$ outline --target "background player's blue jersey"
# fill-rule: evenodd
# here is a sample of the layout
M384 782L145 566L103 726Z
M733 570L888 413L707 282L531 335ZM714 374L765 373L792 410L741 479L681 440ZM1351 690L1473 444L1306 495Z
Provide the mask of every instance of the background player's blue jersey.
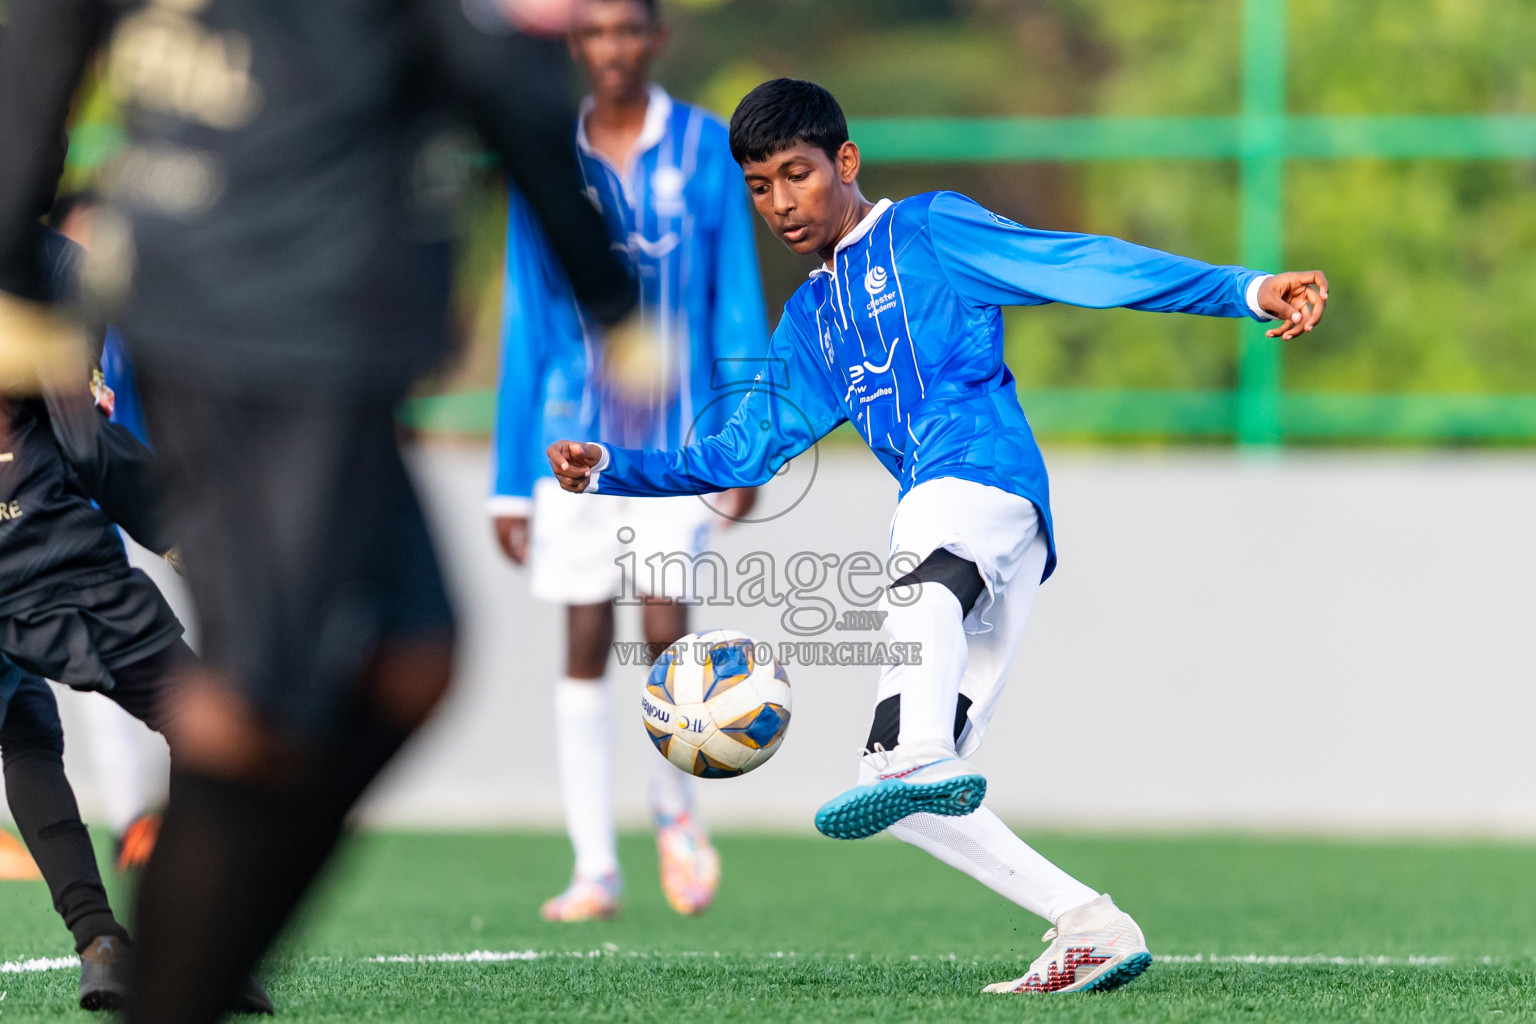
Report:
M1034 230L988 211L964 196L944 191L881 204L839 244L832 269L820 266L790 300L770 344L768 366L720 433L678 450L646 451L610 447L596 486L603 493L635 495L693 493L762 484L782 465L841 423L849 420L905 491L924 480L951 477L987 484L1026 497L1036 505L1051 536L1047 472L1004 361L1002 305L1070 304L1226 316L1264 315L1252 305L1262 273L1240 267L1214 266L1108 237ZM1046 575L1055 565L1054 540Z
M534 216L516 192L510 197L504 306L502 362L495 435L493 507L515 513L539 476L549 474L543 448L563 436L597 437L624 445L671 448L718 431L734 408L734 400L719 401L724 384L716 361L760 359L767 346L767 327L750 210L741 173L730 154L726 127L705 111L670 99L664 91L653 86L644 127L629 165L618 169L588 146L583 129L578 130L577 146L586 190L604 214L616 247L628 253L640 284L639 317L662 387L623 390L610 383L602 334L579 308Z
M114 327L109 326L105 333L100 361L101 379L112 395L109 420L121 425L132 433L136 439L148 447L149 440L134 371L126 344L120 332ZM126 532L119 526L118 533L126 545Z
M110 421L124 425L141 443L148 445L149 441L133 368L123 339L115 327L107 327L100 364L104 382L114 395Z

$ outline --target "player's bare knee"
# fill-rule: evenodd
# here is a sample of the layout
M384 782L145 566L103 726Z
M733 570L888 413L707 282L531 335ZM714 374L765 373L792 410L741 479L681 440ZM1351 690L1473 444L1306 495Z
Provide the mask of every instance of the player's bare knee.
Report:
M364 690L366 699L379 714L402 729L413 730L423 723L446 693L451 682L454 663L452 636L446 635L391 641L382 646L365 681Z
M610 601L596 604L569 606L567 610L567 641L566 674L569 678L595 680L602 678L605 672L614 634L614 611Z
M165 734L176 768L205 776L235 781L271 780L272 773L281 773L294 763L284 746L245 699L225 679L211 670L201 669L189 674L166 698L167 705Z
M642 609L642 632L645 639L649 661L654 661L673 644L688 633L688 606L667 598L645 597Z

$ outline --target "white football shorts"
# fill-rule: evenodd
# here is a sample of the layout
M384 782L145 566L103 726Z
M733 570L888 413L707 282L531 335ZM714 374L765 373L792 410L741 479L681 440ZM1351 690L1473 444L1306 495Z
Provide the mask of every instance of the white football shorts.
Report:
M959 691L972 701L967 714L968 723L956 742L960 756L967 757L979 747L1005 687L1031 611L1048 556L1048 543L1036 507L1027 499L1001 489L966 480L943 478L918 484L899 501L891 524L890 551L905 552L913 568L935 550L947 549L977 565L986 588L966 618L967 656ZM908 666L896 665L882 673L876 701L901 691Z
M640 498L565 492L554 479L545 477L535 483L531 537L531 593L540 600L567 605L598 604L620 596L637 595L681 599L695 596L696 558L705 550L716 513L697 495Z

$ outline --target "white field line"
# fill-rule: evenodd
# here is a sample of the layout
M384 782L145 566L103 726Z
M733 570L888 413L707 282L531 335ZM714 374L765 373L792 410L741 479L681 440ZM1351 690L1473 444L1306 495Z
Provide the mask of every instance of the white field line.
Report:
M549 960L611 958L669 960L714 959L721 958L759 960L804 959L816 960L829 958L881 962L900 958L888 955L872 954L800 954L793 951L778 951L754 954L713 951L652 951L624 950L607 943L602 949L558 951L546 950L448 952L432 954L391 954L357 958L355 962L381 964L495 963ZM1430 967L1458 963L1492 965L1504 962L1502 958L1486 957L1461 958L1446 956L1373 956L1283 955L1155 954L1156 961L1166 964L1280 966ZM0 974L33 973L76 968L79 962L76 957L38 957L0 962ZM969 962L974 963L1029 962L1026 956L961 957L955 954L941 955L911 954L907 962ZM311 962L345 961L350 958L312 957Z
M58 957L54 958L40 957L19 960L0 962L0 974L33 973L74 967L78 967L80 960L76 957Z
M754 954L713 951L656 951L622 950L610 944L601 949L564 951L544 951L530 950L497 952L481 950L466 953L404 954L363 957L360 962L385 964L497 962L603 958L652 959L657 960L719 958L772 960L781 959L836 959L884 961L901 958L882 954L800 954L789 950ZM1162 955L1154 954L1156 962L1176 964L1247 965L1262 966L1394 966L1429 967L1457 963L1459 958L1447 956L1392 956L1264 955L1258 954L1224 955L1210 954ZM932 961L985 963L1002 962L1028 963L1031 958L1024 956L962 957L955 954L941 955L911 954L906 959L910 962ZM1502 961L1492 957L1466 958L1466 962L1491 965Z

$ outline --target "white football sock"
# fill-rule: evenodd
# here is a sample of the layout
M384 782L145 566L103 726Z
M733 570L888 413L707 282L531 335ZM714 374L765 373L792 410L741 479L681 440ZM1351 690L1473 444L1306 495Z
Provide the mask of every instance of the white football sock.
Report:
M555 733L561 794L568 833L575 855L575 875L584 878L596 878L618 870L611 786L612 763L611 696L607 680L580 680L562 676L555 684Z
M908 607L899 607L888 600L881 606L889 612L883 625L894 641L920 644L921 663L901 665L897 686L901 695L899 746L954 750L954 728L960 684L966 668L968 655L961 605L955 595L944 585L930 582L921 585L921 595Z
M691 812L693 808L693 789L694 777L677 768L668 761L662 759L660 764L655 767L650 789L650 800L653 817L675 819Z
M1068 875L1017 837L993 812L984 807L964 817L945 817L924 813L909 816L888 829L893 835L960 870L1021 907L1055 924L1061 915L1098 898L1100 894Z
M97 792L101 800L105 822L114 834L120 836L134 819L146 810L147 802L143 778L144 758L140 744L141 732L145 727L112 701L99 694L84 693L75 698L89 738L90 760Z

